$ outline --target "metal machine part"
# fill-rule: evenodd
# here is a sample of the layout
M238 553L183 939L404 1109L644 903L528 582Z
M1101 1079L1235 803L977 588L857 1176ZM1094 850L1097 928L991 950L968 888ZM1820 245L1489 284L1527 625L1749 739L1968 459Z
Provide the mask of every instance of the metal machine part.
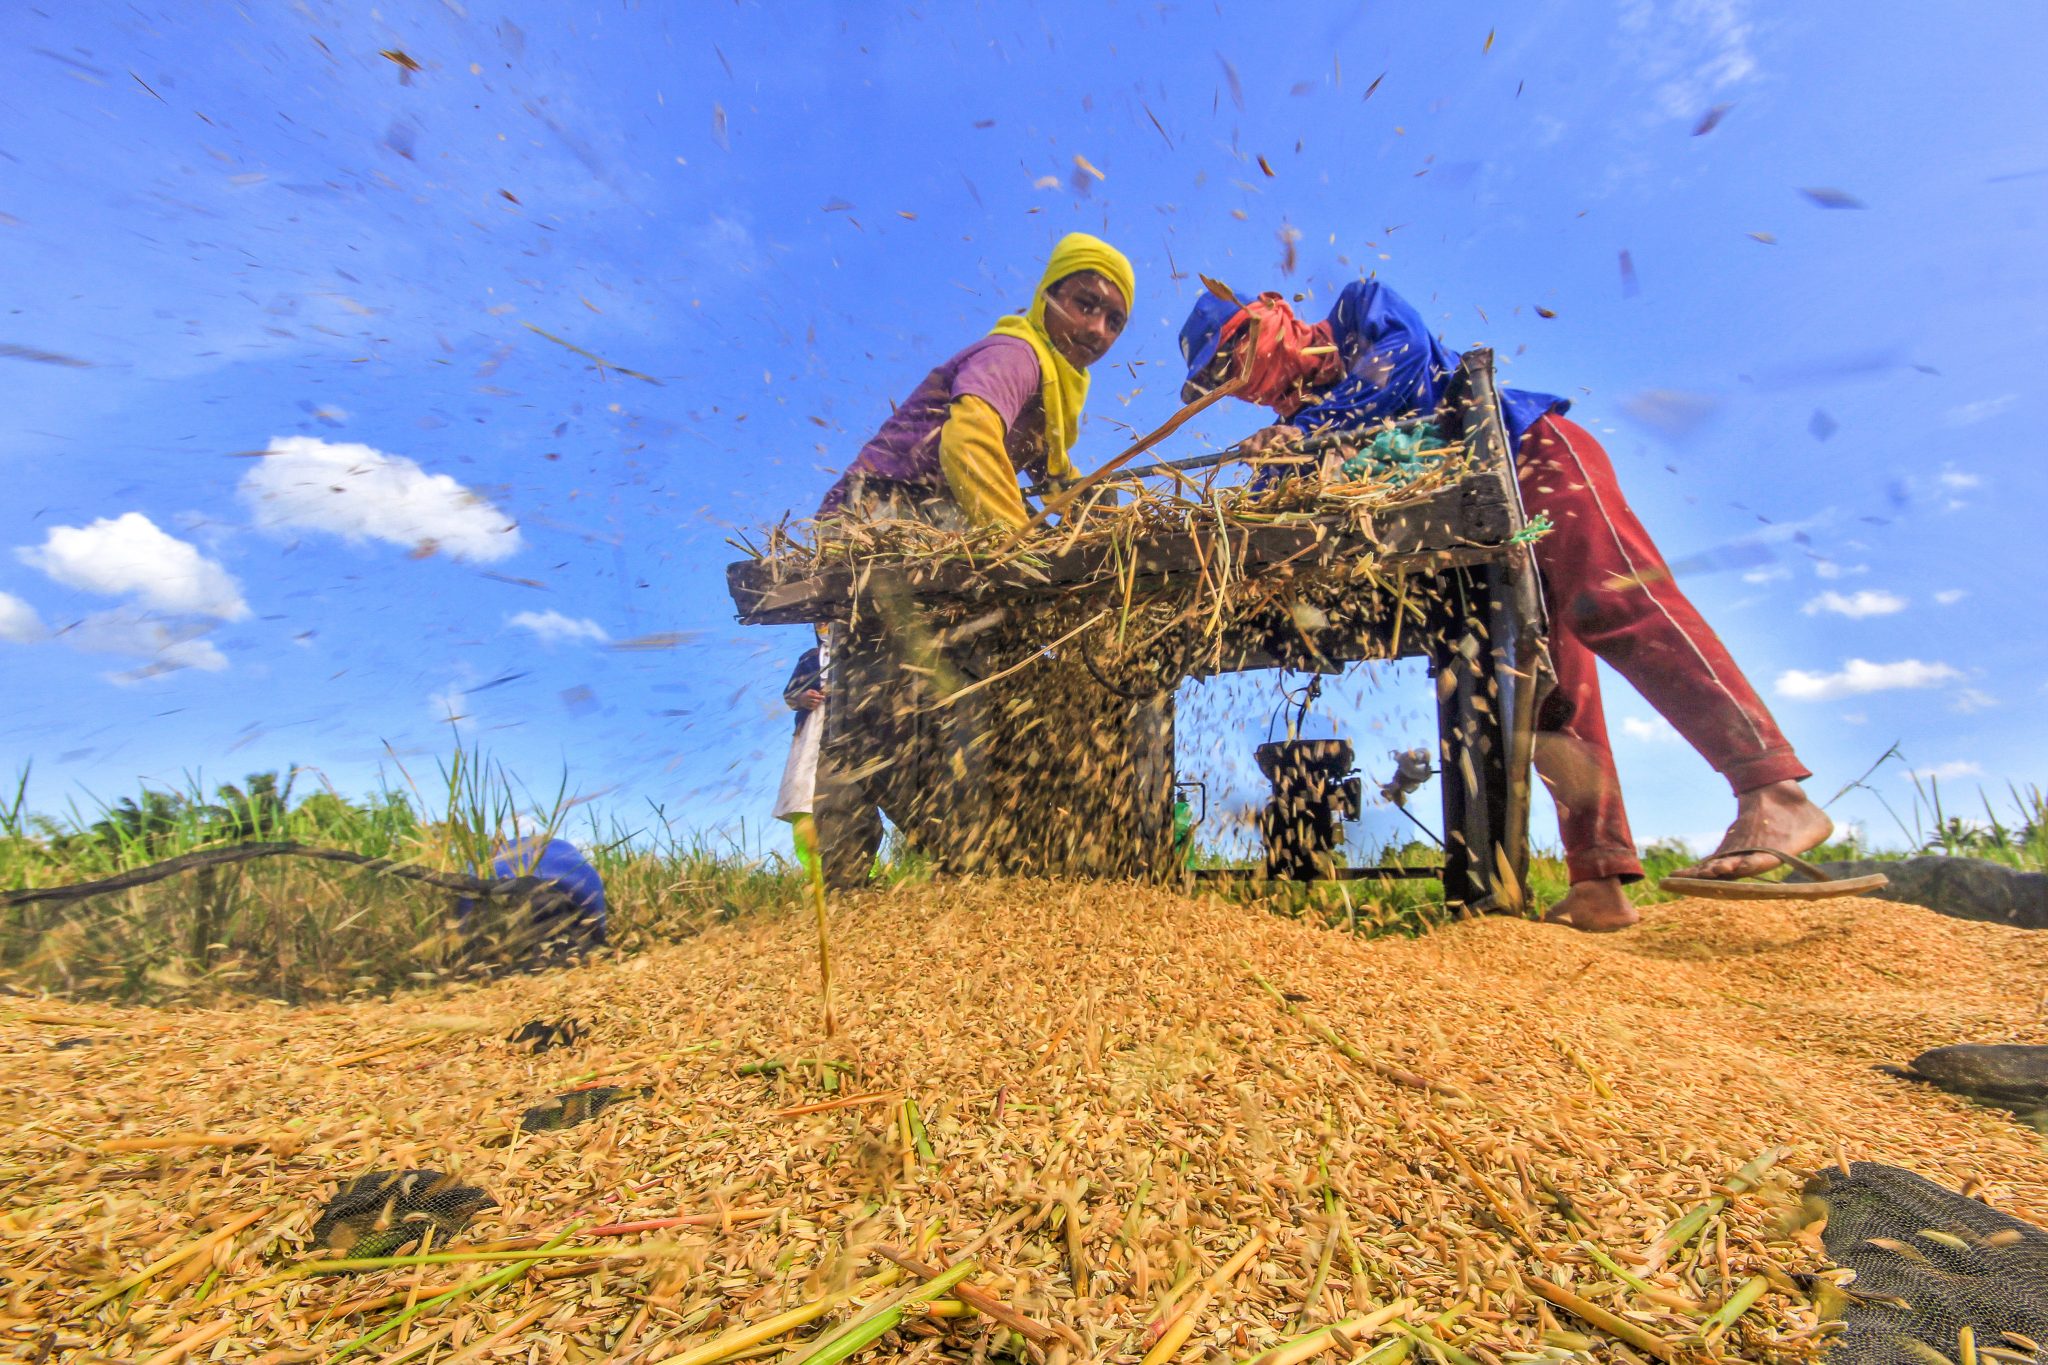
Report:
M1261 744L1256 751L1257 763L1271 785L1271 795L1258 818L1268 878L1294 880L1328 879L1335 874L1335 851L1342 840L1341 822L1358 818L1362 808L1362 781L1354 772L1354 754L1351 742L1340 739L1292 739Z
M1206 819L1206 784L1200 780L1184 779L1175 781L1172 820L1172 834L1176 855L1182 867L1192 868L1196 855L1193 832ZM1190 792L1199 794L1200 804L1197 808L1187 797Z
M1380 787L1381 798L1398 807L1405 807L1406 799L1417 791L1435 774L1430 751L1425 748L1416 748L1405 751L1389 751L1389 756L1395 760L1395 775Z

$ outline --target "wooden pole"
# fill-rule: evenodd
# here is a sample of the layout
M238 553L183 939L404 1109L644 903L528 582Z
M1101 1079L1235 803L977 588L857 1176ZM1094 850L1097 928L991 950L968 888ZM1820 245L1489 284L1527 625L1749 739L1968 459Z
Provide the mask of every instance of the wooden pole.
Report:
M1121 454L1063 491L1047 498L1038 514L1015 534L1020 537L1048 518L1064 510L1088 491L1136 457L1165 439L1198 414L1215 403L1234 394L1244 386L1247 377L1241 376L1220 386L1180 409L1161 426L1133 443Z
M1013 533L1008 544L1014 545L1034 528L1073 504L1078 498L1141 454L1170 436L1189 420L1217 402L1238 392L1249 383L1258 334L1258 320L1252 319L1238 348L1245 360L1234 377L1180 409L1162 425L1134 442L1119 455L1061 493L1046 499L1040 511L1022 528Z

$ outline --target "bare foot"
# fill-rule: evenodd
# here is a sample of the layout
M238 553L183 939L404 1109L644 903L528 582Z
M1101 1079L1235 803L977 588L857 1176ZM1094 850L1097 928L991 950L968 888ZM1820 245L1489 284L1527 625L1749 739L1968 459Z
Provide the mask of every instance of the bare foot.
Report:
M1587 932L1612 932L1630 927L1639 921L1639 914L1624 891L1618 877L1578 882L1572 885L1567 895L1554 905L1544 917L1545 922L1563 924Z
M1776 859L1758 853L1736 857L1720 856L1719 850L1766 847L1796 855L1803 854L1824 842L1835 830L1831 818L1809 799L1796 781L1784 781L1743 793L1738 799L1738 814L1720 843L1717 853L1672 875L1724 880L1732 880L1757 875L1779 865Z

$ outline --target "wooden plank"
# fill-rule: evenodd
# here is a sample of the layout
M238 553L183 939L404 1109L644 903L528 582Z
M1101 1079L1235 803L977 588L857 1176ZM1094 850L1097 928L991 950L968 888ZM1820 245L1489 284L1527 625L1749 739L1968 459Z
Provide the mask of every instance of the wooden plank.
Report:
M1200 574L1203 563L1217 563L1220 539L1227 535L1231 558L1251 578L1280 567L1304 574L1344 566L1369 557L1388 569L1437 567L1490 560L1503 554L1514 516L1511 493L1497 475L1481 474L1414 502L1384 510L1363 533L1350 529L1343 518L1331 515L1295 523L1232 526L1223 532L1205 528L1138 547L1138 583L1148 589ZM791 624L844 618L854 599L883 589L924 601L999 597L1006 601L1055 594L1119 591L1115 547L1094 544L1051 555L1034 565L987 565L962 557L912 563L835 567L806 578L782 579L785 566L765 559L728 565L728 586L742 624Z

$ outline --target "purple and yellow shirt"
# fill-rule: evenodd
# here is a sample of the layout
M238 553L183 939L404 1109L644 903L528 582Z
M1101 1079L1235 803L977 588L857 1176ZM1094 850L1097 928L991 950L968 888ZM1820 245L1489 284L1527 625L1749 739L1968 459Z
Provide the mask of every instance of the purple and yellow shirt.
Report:
M1045 474L1044 417L1039 364L1030 344L1020 339L999 334L981 338L932 370L869 440L827 494L817 515L830 515L844 503L851 480L857 477L925 488L938 495L947 488L940 455L940 435L955 399L972 395L987 403L1004 422L1006 449L1015 471L1041 477Z

